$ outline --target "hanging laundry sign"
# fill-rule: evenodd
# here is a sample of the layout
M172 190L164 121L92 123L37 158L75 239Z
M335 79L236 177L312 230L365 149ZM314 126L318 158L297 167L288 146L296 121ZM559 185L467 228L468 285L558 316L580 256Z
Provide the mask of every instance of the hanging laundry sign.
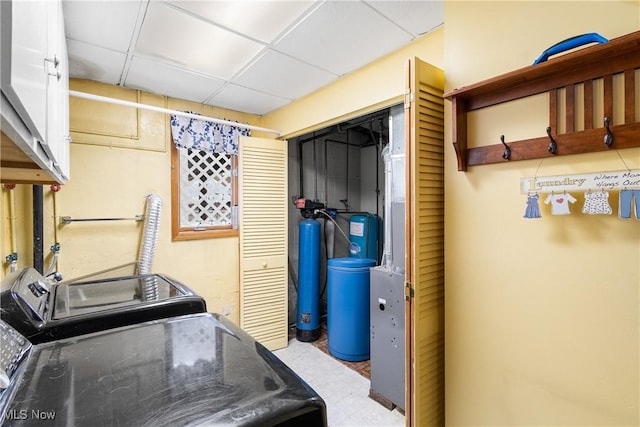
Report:
M640 189L640 169L629 170L580 174L564 175L528 178L522 178L520 184L520 189L522 194L527 194L532 192L543 193L570 191L605 190Z

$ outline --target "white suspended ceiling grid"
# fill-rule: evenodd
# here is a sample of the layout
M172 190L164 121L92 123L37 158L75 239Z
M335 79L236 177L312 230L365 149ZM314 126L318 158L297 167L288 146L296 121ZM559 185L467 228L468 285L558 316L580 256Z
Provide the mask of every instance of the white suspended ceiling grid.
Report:
M444 18L443 0L393 1L273 1L269 0L175 1L141 0L127 1L63 0L66 36L68 45L71 78L86 79L258 115L264 115L316 90L353 71L384 56L442 25Z

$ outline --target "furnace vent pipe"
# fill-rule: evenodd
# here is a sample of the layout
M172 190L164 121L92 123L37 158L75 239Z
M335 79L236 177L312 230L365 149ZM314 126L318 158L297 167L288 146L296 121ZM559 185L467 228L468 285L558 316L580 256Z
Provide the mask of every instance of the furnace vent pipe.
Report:
M391 153L389 144L382 150L381 155L384 163L385 179L384 217L384 235L383 252L381 262L381 266L390 269L392 262L392 255L391 244L392 238L391 233L392 217L391 219L392 181Z

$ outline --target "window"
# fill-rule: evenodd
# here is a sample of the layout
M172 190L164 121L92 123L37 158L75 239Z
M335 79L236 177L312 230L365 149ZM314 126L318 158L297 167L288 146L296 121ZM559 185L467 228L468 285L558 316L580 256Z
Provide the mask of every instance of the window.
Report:
M223 235L236 234L234 229L236 206L237 180L235 176L237 156L224 153L212 153L198 150L175 147L172 165L174 173L172 195L173 204L172 209L173 216L172 221L173 236L174 240L182 240L213 237Z
M238 235L237 224L237 159L238 145L237 140L239 135L248 135L249 131L232 126L215 124L195 119L172 116L172 133L175 145L172 150L172 240L187 240Z

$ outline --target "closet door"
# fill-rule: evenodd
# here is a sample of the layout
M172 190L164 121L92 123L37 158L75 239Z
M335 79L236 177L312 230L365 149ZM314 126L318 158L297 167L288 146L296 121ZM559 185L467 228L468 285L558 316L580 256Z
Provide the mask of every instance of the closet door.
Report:
M288 254L287 217L287 141L245 137L241 137L239 153L239 217L240 239L240 326L254 338L270 350L286 347L288 342L288 287L287 258Z
M409 63L408 72L407 98L405 102L407 134L406 174L407 178L406 241L406 274L407 284L405 288L406 342L406 373L407 384L406 403L407 424L413 426L443 426L445 421L444 356L444 104L443 96L444 82L444 72L416 58Z

